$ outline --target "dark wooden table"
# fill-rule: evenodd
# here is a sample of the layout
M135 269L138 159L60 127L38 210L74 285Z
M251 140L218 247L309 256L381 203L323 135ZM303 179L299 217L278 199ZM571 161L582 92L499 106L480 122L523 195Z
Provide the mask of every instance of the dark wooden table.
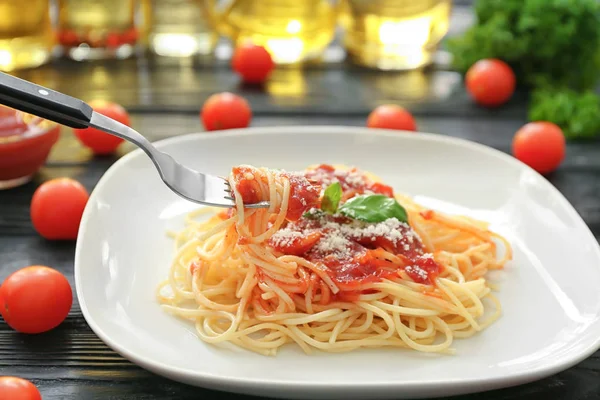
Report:
M520 93L507 105L497 110L484 110L474 105L464 91L459 75L440 65L428 70L405 73L380 73L338 63L303 70L279 69L264 88L243 87L222 62L203 62L189 63L176 60L142 57L124 61L83 64L62 60L36 70L20 73L23 77L85 99L100 97L116 101L126 106L132 114L134 127L153 140L202 130L197 113L203 101L214 92L231 91L243 94L250 102L254 111L252 126L302 125L364 125L368 113L376 105L389 102L405 105L415 114L420 130L471 139L509 153L512 135L525 122L527 95ZM16 375L32 380L40 389L45 399L154 399L159 400L209 398L246 399L250 397L210 391L175 383L149 373L120 357L96 337L87 325L75 300L71 313L61 326L46 334L31 336L15 333L0 319L0 375ZM0 193L0 282L13 271L31 264L48 265L65 273L73 285L74 242L46 242L35 233L29 219L29 203L36 186L48 179L67 175L79 180L90 190L117 158L132 148L125 144L114 157L95 158L76 141L70 129L65 129L47 164L30 184ZM600 235L600 142L569 144L567 159L558 171L547 178L571 201L598 239ZM503 390L459 397L463 400L486 399L567 399L579 400L600 398L600 352L575 367L539 382ZM469 18L458 10L457 18Z

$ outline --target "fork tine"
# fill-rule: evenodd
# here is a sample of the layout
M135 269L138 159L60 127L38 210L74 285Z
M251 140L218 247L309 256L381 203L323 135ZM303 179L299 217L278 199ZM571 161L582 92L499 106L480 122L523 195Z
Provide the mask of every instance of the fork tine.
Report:
M231 194L228 190L224 193L223 188L233 189L227 178L203 173L181 164L170 155L162 152L157 149L138 132L99 113L94 113L89 122L91 126L131 141L143 149L153 162L162 180L173 192L190 201L214 207L234 207L235 204L232 197L224 198L224 194ZM262 208L269 207L269 202L261 202L254 204L249 204L247 208Z
M233 197L231 185L229 181L225 178L221 178L225 181L226 186L224 190L227 195L229 196L225 196L224 199L230 201L235 202L235 199ZM245 204L245 208L255 209L258 208L265 208L269 207L269 205L268 201L264 201L254 204Z
M189 200L212 206L223 207L235 207L235 201L233 197L232 190L233 189L227 180L221 177L201 173L179 165L181 169L172 181L178 184L170 185L171 189ZM248 208L264 208L269 207L268 202L258 202L260 203L244 205ZM168 185L167 180L163 179Z

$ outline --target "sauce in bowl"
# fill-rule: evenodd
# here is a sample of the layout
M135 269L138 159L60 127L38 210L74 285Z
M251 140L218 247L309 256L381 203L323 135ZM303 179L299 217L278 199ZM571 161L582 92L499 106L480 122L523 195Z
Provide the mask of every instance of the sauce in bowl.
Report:
M0 105L0 190L20 185L29 181L45 162L50 151L59 138L60 126L53 122Z

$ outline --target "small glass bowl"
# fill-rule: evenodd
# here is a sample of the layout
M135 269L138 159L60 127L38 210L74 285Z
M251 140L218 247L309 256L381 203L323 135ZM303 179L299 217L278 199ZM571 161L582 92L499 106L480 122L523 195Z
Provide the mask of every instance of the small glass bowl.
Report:
M0 189L7 189L27 183L45 162L52 148L59 138L60 126L53 122L6 107L0 105Z

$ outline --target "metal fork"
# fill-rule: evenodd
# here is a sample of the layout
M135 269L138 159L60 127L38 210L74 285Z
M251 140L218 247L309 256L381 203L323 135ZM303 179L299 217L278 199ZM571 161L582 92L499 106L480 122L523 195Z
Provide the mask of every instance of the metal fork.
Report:
M170 189L179 195L191 201L211 206L222 207L234 207L230 184L226 179L196 171L177 162L169 155L156 149L144 136L131 128L121 123L96 112L86 102L4 73L0 73L0 103L43 118L54 121L60 124L79 129L93 127L131 142L144 151L150 158L158 171L161 178ZM268 201L244 205L249 208L260 208L269 206Z

